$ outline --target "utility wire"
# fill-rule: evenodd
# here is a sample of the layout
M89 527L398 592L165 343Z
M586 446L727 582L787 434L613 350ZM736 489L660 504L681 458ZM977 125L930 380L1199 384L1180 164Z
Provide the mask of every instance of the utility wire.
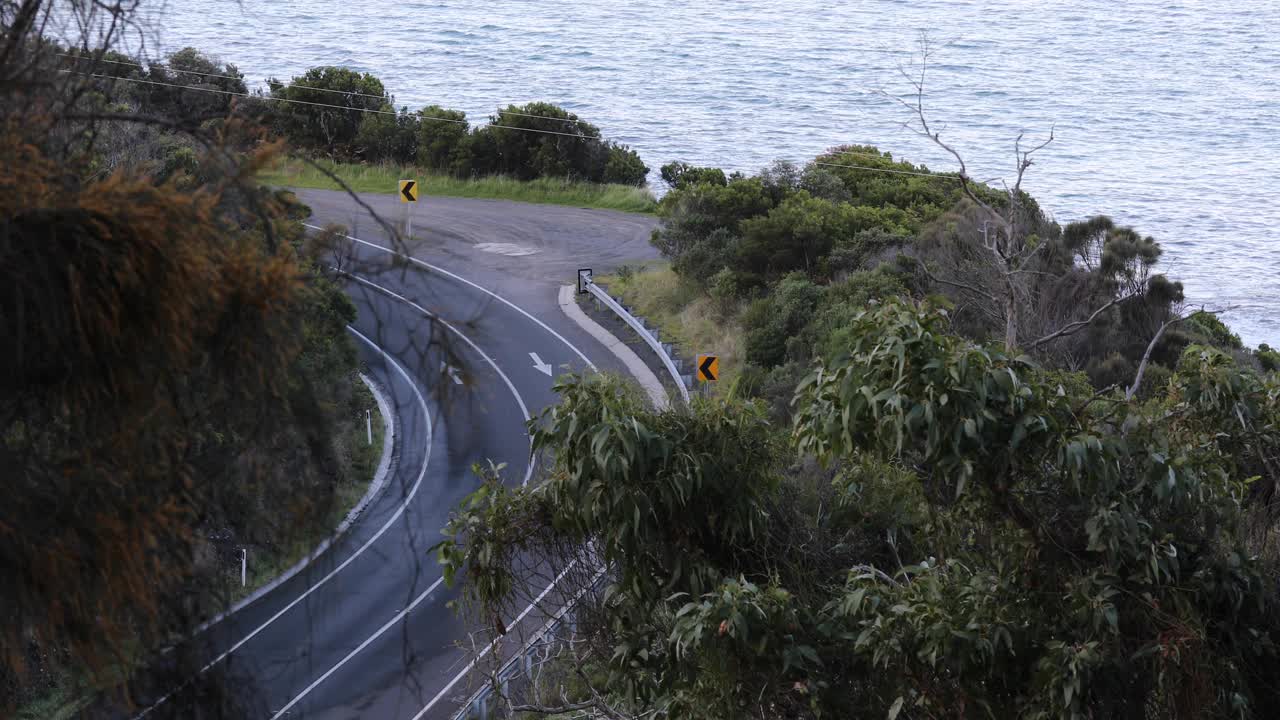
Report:
M56 72L115 81L130 82L239 97L269 101L280 102L382 115L399 116L395 110L378 110L263 95L257 95L213 88L199 87L135 78L129 78L61 69ZM814 165L893 174L945 179L959 181L956 175L916 172L892 169L813 161ZM608 143L607 139L575 134L540 129L494 124L489 123L488 127L574 138L582 140ZM469 121L438 117L420 116L421 121L437 121L470 126ZM838 153L842 155L857 155L884 160L882 156L869 153L858 153L850 151Z
M108 63L133 67L146 70L159 67L171 72L199 76L244 81L244 76L179 69L159 63L148 66L140 63L106 59L66 53L56 53L60 56L76 60ZM286 85L281 81L275 80L285 87L302 89L351 96L365 97L383 100L388 100L387 94L379 95L352 91L348 91L304 85L292 81ZM499 114L573 123L586 122L579 119L563 118L524 113L498 109Z
M933 173L928 173L898 170L887 168L877 168L866 166L858 166L815 161L811 164L818 166L832 167L863 170L868 170L893 174L937 178L945 178L959 181L959 177L951 174ZM855 153L837 153L840 154L857 154Z
M101 74L85 73L62 69L57 72L103 79L177 88L181 89L277 102L281 102L375 114L398 116L395 110L378 110L345 106L264 95L256 95L212 88L199 87L134 78L127 78ZM568 137L585 140L607 143L606 139L571 133L496 124L489 124L488 127ZM469 121L446 118L423 116L419 120L444 122L471 126Z
M356 96L387 100L386 95L377 95L352 91L345 91L290 83L287 87L291 87L350 96ZM243 75L232 75L177 69L157 63L157 65L173 72L209 77L237 80L244 80ZM509 111L498 109L499 114L574 123L585 121ZM854 151L841 151L839 155L849 155L879 160L889 159L875 153L865 153ZM101 58L96 61L147 69L145 64ZM884 169L884 172L931 177L936 175L929 173L915 173L907 171ZM60 56L78 60L95 60L94 58L66 53L56 53ZM814 164L855 169L870 169L863 166L854 166L815 162ZM136 79L107 76L111 78L129 81ZM441 118L430 118L443 121L458 122ZM368 110L368 112L382 113L387 111ZM189 89L203 90L187 86L180 86ZM345 108L353 110L366 111L359 108ZM273 98L281 101L285 98ZM308 102L295 100L294 102Z

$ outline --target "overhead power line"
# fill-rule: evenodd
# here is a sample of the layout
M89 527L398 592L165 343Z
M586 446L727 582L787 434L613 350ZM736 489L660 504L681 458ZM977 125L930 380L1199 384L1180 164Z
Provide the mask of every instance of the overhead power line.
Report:
M144 69L159 66L168 71L190 75L243 81L245 76L180 69L158 63L150 66L140 63L91 57L66 53L57 53L57 55L75 60L108 63ZM349 96L365 97L384 100L388 99L386 94L381 95L304 85L290 81L285 87L296 88ZM497 109L498 114L572 123L587 122L580 119L548 116Z
M263 95L257 95L213 88L192 86L135 78L120 77L102 74L80 72L60 68L59 73L110 80L176 88L182 90L203 92L275 102L279 102L381 115L399 116L395 110L378 110ZM916 176L959 181L956 175L908 171L895 169L822 162L814 160L814 165L884 173L888 174ZM604 143L610 142L604 138L533 128L528 128L490 123L487 127L573 138ZM435 121L470 126L470 121L419 115L419 121ZM858 153L854 151L840 151L837 155L853 155L885 160L883 156L870 153Z
M192 91L205 92L276 102L281 102L373 114L397 116L399 113L393 110L379 110L308 101L264 95L257 95L213 88L199 87L135 78L129 78L93 73L86 73L62 69L57 72L103 79L169 87ZM608 143L606 139L571 133L532 128L524 128L490 123L488 127L575 138L584 140ZM470 126L470 121L428 116L419 116L420 121L436 121Z
M822 162L814 160L812 164L819 166L845 168L850 169L875 171L893 174L937 178L944 178L954 180L959 180L958 176L947 174L898 170L889 168L879 168L867 166L859 166L834 163ZM854 154L852 153L836 153L839 154Z

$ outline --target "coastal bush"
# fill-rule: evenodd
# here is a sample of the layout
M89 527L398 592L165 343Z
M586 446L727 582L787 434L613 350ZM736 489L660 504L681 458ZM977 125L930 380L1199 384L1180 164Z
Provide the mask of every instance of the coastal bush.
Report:
M644 185L649 169L641 160L636 152L626 147L610 143L608 147L608 155L602 172L598 181L603 183L639 186Z
M290 101L274 103L272 116L276 131L288 139L292 146L304 150L339 157L353 157L356 153L355 140L369 113L392 113L394 102L379 79L372 75L334 66L314 67L286 84L274 79L268 81L272 97ZM387 119L398 116L386 114Z
M397 114L390 105L383 105L380 109L386 114L366 114L361 122L352 144L354 154L362 160L376 162L412 163L418 154L420 124L418 116L402 108Z
M469 176L472 172L471 144L470 131L463 111L445 109L435 104L419 110L417 146L417 163L424 168L461 177Z
M795 273L782 279L767 297L754 301L744 315L746 361L769 370L789 359L808 360L809 354L800 332L809 322L824 293L824 288L816 285L801 273ZM793 340L799 340L799 345L793 347Z
M1257 347L1256 356L1258 361L1262 369L1267 372L1274 372L1280 370L1280 353L1272 349L1267 343L1262 343Z
M820 262L838 245L847 250L853 249L860 231L877 230L893 234L907 232L903 224L906 214L895 208L870 208L837 203L810 196L807 191L801 189L765 214L741 223L742 241L737 253L735 268L773 278L798 269L816 277Z
M724 186L728 183L725 174L720 168L698 167L681 162L674 162L661 166L660 171L660 178L672 189L677 189L703 183Z
M490 119L489 124L476 130L472 151L474 168L483 174L503 174L527 180L543 177L562 177L593 182L615 182L621 184L642 185L648 171L635 152L623 146L604 141L597 127L580 119L576 115L550 103L534 102L522 106L512 105L498 110Z
M589 547L600 550L612 571L600 601L586 600L603 621L579 625L585 683L571 700L579 707L607 707L626 716L655 711L710 718L841 717L1271 717L1280 709L1276 555L1251 528L1258 476L1270 488L1278 478L1265 464L1280 442L1276 381L1240 369L1223 351L1190 347L1167 382L1169 393L1140 402L1114 393L1099 397L1081 375L1041 370L1030 359L953 335L945 311L897 298L867 307L852 319L844 353L803 377L794 391L793 456L771 442L759 405L699 400L690 412L651 413L595 379L566 378L557 389L567 400L532 428L556 467L542 488L509 490L493 479L453 514L439 553L449 578L481 617L519 598L510 577L519 552L540 552L561 567ZM720 484L731 470L743 494L726 502Z
M142 85L143 101L148 111L165 118L201 120L226 116L237 99L228 93L247 94L247 89L243 75L234 64L220 62L191 47L185 47L169 56L166 63L152 63L148 68L144 78L156 84ZM122 70L129 66L116 66Z

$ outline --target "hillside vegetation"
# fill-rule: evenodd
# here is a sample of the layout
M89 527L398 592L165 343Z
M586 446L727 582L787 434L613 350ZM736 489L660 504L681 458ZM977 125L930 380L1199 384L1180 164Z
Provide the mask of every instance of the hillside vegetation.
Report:
M0 715L45 718L71 713L105 689L110 704L128 694L119 684L230 602L238 588L240 550L247 547L253 570L281 566L326 535L367 484L374 464L364 443L364 416L373 400L358 378L356 348L346 330L357 309L314 259L300 220L309 213L290 194L261 187L253 178L283 150L254 118L237 112L231 96L115 82L122 67L73 53L37 35L42 3L0 4L0 165L0 332L5 344L0 402L0 465L5 500L0 506ZM176 713L218 709L218 695L201 687L196 698L175 698ZM163 670L188 678L187 655L176 651L163 658Z
M564 400L531 426L536 444L555 459L542 486L508 490L488 471L485 486L455 512L438 552L447 574L462 585L465 609L487 619L519 607L518 559L528 553L550 558L554 568L602 568L605 588L580 600L578 634L517 707L540 714L573 710L612 718L1160 718L1272 717L1279 713L1280 565L1276 504L1280 480L1280 382L1271 348L1250 351L1212 314L1185 305L1180 284L1158 273L1159 242L1101 216L1061 226L1047 218L1031 198L978 186L966 192L957 177L901 162L871 147L843 147L802 168L780 162L754 178L674 163L661 169L669 185L653 240L671 267L618 273L609 286L690 351L721 351L725 385L690 408L655 413L613 379L568 376L557 387ZM1002 244L993 241L995 219L1011 217Z

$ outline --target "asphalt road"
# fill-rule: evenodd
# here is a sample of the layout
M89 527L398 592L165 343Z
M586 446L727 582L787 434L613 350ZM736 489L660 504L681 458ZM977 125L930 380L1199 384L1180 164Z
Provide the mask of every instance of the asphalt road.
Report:
M347 287L360 312L353 329L369 372L388 392L399 425L387 485L352 528L304 571L199 636L202 676L219 677L234 691L237 717L300 719L386 718L390 720L451 717L476 680L463 671L475 654L462 621L445 605L456 595L441 583L441 571L426 549L438 540L449 513L478 484L470 466L485 460L507 463L506 482L517 485L529 478L526 418L554 403L553 380L530 354L557 374L591 367L622 372L615 357L561 313L557 305L558 286L573 283L578 267L602 270L657 256L647 242L654 219L614 212L483 200L424 198L414 207L412 256L432 265L398 262L378 248L392 245L383 230L345 193L301 190L297 195L314 210L310 225L337 223L368 244L353 243L340 264L355 277ZM185 716L195 690L187 689L155 708L148 717ZM404 209L396 196L361 196L391 222L402 221Z

